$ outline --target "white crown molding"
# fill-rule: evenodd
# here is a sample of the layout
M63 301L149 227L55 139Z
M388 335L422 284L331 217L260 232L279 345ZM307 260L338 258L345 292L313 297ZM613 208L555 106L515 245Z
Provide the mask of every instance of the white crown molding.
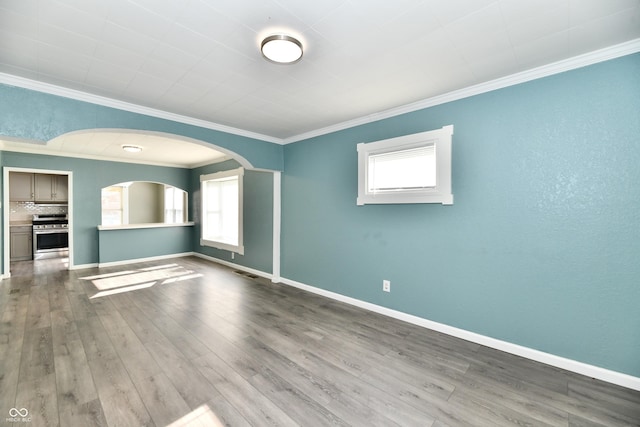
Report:
M283 139L283 144L293 143L342 130L412 112L504 88L587 66L628 55L640 52L640 39L635 39L630 41L591 52L508 76L429 98L409 104L365 116L287 138Z
M0 73L0 84L4 84L85 102L154 117L204 128L278 144L282 144L282 139L220 124L164 111L84 92L78 90L70 89L34 80L16 76L4 73Z
M304 133L282 139L220 124L147 107L37 81L0 72L0 83L104 106L196 126L282 145L297 142L357 126L408 113L507 87L568 71L605 61L640 52L640 38L626 42L518 73L419 101Z

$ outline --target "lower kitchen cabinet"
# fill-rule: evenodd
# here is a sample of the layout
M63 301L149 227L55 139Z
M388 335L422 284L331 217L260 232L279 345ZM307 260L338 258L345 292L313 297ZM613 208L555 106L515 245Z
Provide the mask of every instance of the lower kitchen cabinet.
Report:
M33 259L32 245L33 243L32 226L10 226L10 261L29 260Z

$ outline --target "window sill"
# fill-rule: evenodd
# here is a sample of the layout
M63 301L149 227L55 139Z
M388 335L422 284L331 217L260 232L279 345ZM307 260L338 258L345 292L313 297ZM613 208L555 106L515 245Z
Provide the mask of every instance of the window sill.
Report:
M396 193L394 194L366 194L357 198L357 205L359 206L371 204L431 204L440 203L443 205L453 205L453 194L429 193Z
M108 226L98 225L97 229L101 231L119 230L134 229L157 228L178 227L182 227L193 226L195 222L188 222L184 223L158 223L140 224L136 224L118 225Z

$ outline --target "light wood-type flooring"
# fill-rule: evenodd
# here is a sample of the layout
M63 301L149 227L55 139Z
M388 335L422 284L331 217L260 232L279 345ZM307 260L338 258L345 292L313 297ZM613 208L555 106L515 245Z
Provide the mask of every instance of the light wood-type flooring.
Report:
M594 380L405 323L283 285L274 284L195 257L188 257L112 268L66 271L58 260L12 264L12 277L0 283L0 426L20 426L294 426L352 425L360 426L640 426L640 393Z

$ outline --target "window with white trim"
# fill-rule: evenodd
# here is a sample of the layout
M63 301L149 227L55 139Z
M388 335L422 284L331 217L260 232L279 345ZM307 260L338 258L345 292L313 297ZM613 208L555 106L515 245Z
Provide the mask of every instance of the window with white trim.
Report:
M201 239L200 244L230 251L244 255L243 236L243 182L244 168L230 170L201 176L202 214Z
M175 187L166 185L164 187L164 222L168 224L183 223L187 221L186 202L187 195L186 192Z
M128 191L130 183L123 183L117 185L106 187L101 190L101 196L102 216L101 225L124 225L128 224Z
M358 205L373 204L437 203L448 205L453 204L453 196L451 188L451 152L453 124L436 130L368 143L357 144L358 158Z

